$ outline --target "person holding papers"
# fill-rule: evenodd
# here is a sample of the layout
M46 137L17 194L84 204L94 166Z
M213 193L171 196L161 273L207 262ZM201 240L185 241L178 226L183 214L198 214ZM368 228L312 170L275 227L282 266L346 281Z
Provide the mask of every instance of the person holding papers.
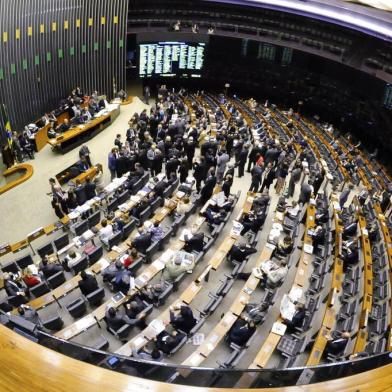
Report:
M197 321L194 317L192 310L189 306L182 305L175 307L170 307L170 323L176 330L180 330L186 332L184 333L189 333L194 326L196 325ZM177 315L173 312L178 311L180 312Z
M245 345L254 332L256 328L255 323L252 321L247 319L239 318L232 326L228 333L227 338L229 344L233 343L241 347Z
M295 311L291 319L292 320L286 319L282 322L287 325L289 331L292 332L297 328L301 328L303 324L305 317L306 313L305 308L303 304L297 302L295 305Z
M282 260L279 265L277 264L273 265L267 273L266 278L266 282L267 286L273 287L277 287L278 286L282 283L286 276L288 272L287 262L286 260Z
M184 251L180 251L174 255L170 261L168 261L163 272L163 277L162 275L163 280L168 281L166 282L172 283L178 277L183 273L188 271L192 271L195 265L194 256L190 253Z
M276 252L278 255L285 256L289 255L292 252L294 243L291 237L287 235L282 239L280 239L278 243L276 248Z

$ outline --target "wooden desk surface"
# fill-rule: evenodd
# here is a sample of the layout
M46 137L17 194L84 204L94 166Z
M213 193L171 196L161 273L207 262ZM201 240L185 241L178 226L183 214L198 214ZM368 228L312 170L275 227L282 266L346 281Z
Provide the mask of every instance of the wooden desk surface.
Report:
M106 120L108 118L119 113L119 106L106 114L101 115L100 117L91 119L88 123L81 125L75 127L70 129L60 136L53 139L48 139L48 143L54 147L59 146L66 141L70 140L85 132Z

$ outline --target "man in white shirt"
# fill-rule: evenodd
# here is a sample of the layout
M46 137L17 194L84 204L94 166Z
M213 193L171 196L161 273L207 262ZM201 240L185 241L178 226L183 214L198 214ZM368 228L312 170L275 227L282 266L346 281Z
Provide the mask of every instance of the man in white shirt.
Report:
M112 225L108 224L106 219L104 219L101 221L101 225L102 227L99 231L99 235L100 239L104 244L108 245L108 241L109 239L113 234L113 229Z
M76 263L80 260L81 256L80 254L74 251L72 251L66 256L65 260L69 269L72 269Z

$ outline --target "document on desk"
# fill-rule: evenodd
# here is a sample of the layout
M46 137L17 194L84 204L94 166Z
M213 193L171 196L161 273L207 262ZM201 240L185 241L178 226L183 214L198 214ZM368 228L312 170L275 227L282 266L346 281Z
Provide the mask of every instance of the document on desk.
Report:
M265 260L267 261L262 262L260 266L261 270L266 274L268 274L272 269L277 267L276 263L274 261L270 260Z
M165 325L163 321L159 319L154 319L149 325L149 327L153 329L155 334L157 335L162 332L165 328Z
M285 294L282 299L280 306L280 311L282 318L286 319L291 321L295 313L295 306L288 295L286 294Z
M308 254L312 254L313 252L313 246L308 244L304 244L303 247L304 252Z
M279 322L275 322L273 325L271 332L276 334L282 336L284 335L287 328L288 327L284 324Z
M186 240L190 240L193 236L192 232L190 231L192 230L187 229L183 229L183 230L179 238L180 240L185 242Z
M154 261L153 266L159 271L163 270L165 267L165 263L158 259L159 260Z

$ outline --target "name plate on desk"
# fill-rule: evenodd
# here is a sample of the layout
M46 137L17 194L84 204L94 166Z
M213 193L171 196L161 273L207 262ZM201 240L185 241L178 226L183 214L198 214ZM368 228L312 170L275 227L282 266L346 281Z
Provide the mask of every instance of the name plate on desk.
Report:
M45 234L44 228L42 227L39 228L33 232L27 235L27 238L28 242L32 242L35 239L40 237L41 236Z

